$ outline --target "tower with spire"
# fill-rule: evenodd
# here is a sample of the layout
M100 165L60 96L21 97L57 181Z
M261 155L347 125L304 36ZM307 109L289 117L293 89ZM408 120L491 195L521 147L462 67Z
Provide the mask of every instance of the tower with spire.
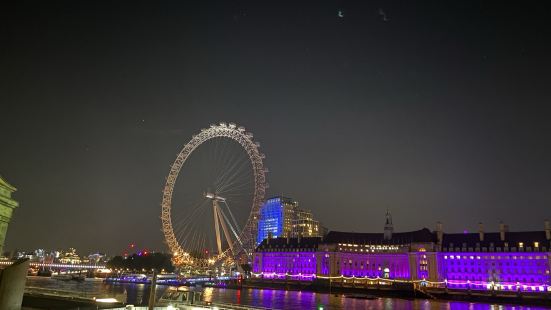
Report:
M389 210L387 210L386 213L386 217L384 229L384 240L389 240L392 238L393 228L392 217Z

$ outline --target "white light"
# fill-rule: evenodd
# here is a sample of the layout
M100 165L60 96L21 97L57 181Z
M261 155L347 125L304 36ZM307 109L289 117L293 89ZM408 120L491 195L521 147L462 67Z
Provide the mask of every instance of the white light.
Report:
M95 300L97 301L95 302L111 303L119 302L114 298L99 298Z

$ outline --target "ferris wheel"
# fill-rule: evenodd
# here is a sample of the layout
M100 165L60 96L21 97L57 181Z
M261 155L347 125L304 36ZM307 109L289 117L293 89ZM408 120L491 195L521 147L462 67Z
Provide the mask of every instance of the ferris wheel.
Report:
M161 210L162 230L167 244L173 255L174 264L181 266L210 266L218 263L232 261L239 257L250 254L254 248L259 209L264 199L266 186L265 175L267 171L263 164L264 154L259 152L260 143L253 141L253 134L245 131L245 128L234 124L222 122L218 125L212 125L196 134L183 148L171 166L163 192Z

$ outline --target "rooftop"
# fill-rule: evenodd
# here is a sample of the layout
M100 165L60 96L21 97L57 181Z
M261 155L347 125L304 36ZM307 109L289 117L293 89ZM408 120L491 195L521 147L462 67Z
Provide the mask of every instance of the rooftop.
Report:
M391 239L385 241L383 233L364 233L346 232L332 231L324 238L323 242L328 243L344 243L367 244L404 244L418 242L436 242L436 235L427 228L424 228L416 231L406 232L392 233Z
M257 248L257 250L272 248L311 248L315 249L321 241L321 237L304 237L300 238L300 244L299 242L299 238L291 238L279 237L277 238L265 239L261 242Z

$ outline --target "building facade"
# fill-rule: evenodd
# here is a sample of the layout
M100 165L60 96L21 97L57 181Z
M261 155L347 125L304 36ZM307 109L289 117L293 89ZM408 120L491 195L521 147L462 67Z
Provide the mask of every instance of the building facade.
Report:
M447 282L448 287L468 289L488 289L508 291L524 291L543 292L549 290L551 278L550 272L551 260L551 229L549 221L545 221L544 231L509 232L507 226L500 222L500 232L485 232L482 224L479 224L479 233L457 234L442 234L442 239L437 241L441 249L438 254L440 277Z
M285 237L273 238L269 235L258 247L256 252L253 256L253 272L267 278L284 279L288 276L290 279L301 280L305 279L312 280L317 272L317 253L318 245L321 239L320 237L313 237L297 238Z
M270 236L275 238L280 237L317 237L323 235L323 229L318 220L315 220L311 211L299 208L298 202L286 197L278 196L268 199L260 209L259 216L257 238L257 245Z
M294 278L298 277L312 280L317 277L366 277L404 280L417 279L438 280L437 265L432 232L425 228L418 231L394 234L390 239L385 239L383 233L353 233L330 231L326 237L290 238L267 238L258 246L253 259L253 272L268 277L283 278L287 277Z
M289 198L281 197L274 197L267 200L261 208L259 214L257 241L258 244L270 236L277 237L286 237L291 235L294 215L295 211L298 207L298 203Z
M315 220L313 215L310 210L305 210L298 208L295 211L295 215L293 219L292 232L292 236L295 237L301 236L306 237L318 237L324 235L319 221Z
M16 191L16 188L10 184L0 176L0 257L3 253L4 244L7 232L8 226L12 217L14 209L18 207L19 203L11 197L12 193Z
M253 262L253 276L267 278L312 281L319 279L333 279L337 281L382 281L407 283L448 289L538 293L551 293L551 229L549 221L545 221L544 230L527 232L509 232L506 225L500 224L500 231L487 233L481 228L478 233L443 233L442 224L438 223L435 232L425 228L417 231L394 233L388 214L384 233L359 233L330 231L324 238L270 238L263 240L254 253Z

